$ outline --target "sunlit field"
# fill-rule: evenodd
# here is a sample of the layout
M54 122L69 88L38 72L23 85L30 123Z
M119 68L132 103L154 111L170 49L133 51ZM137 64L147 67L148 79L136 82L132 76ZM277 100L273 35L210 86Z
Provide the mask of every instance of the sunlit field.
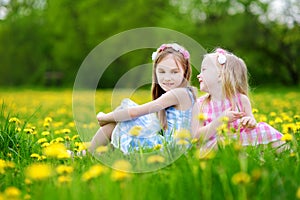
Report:
M205 154L198 151L202 141L191 140L192 147L175 161L161 169L146 173L126 173L134 168L124 155L108 146L101 146L96 151L100 156L114 160L111 164L112 168L91 155L70 157L65 150L70 149L76 153L86 148L88 144L80 137L74 121L72 109L72 90L54 90L0 89L0 98L1 102L0 119L0 199L127 199L229 199L300 199L300 100L300 93L298 89L256 89L251 94L253 112L257 120L266 122L284 134L283 140L288 144L289 149L279 152L269 146L243 147L235 141L225 141L219 143L219 149ZM86 99L86 107L95 107L95 113L83 113L82 117L91 118L80 126L89 133L88 140L93 135L98 126L96 118L96 112L102 111L107 112L114 108L124 97L129 97L138 103L144 103L151 99L149 91L139 91L130 96L126 92L120 93L111 101L111 90L105 90L96 92L95 105ZM143 165L155 166L162 165L168 161L167 157L160 156L144 157Z

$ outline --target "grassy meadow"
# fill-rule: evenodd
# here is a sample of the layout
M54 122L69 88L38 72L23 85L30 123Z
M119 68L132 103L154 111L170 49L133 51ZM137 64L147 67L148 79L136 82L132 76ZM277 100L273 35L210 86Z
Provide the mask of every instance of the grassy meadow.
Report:
M86 143L82 141L74 122L72 107L72 89L56 89L0 89L1 108L0 113L0 199L117 199L225 199L229 200L238 199L300 199L300 94L299 89L257 89L252 92L251 96L254 115L258 121L265 121L284 134L283 138L289 145L290 149L279 153L269 146L243 147L235 141L227 141L219 144L219 149L208 153L203 156L199 156L199 141L191 141L192 147L174 162L167 164L169 158L162 156L154 156L143 157L143 151L139 156L143 165L148 165L158 169L148 173L130 173L126 172L135 167L126 156L108 146L101 146L96 150L103 159L110 159L112 168L91 155L70 157L66 149L76 152L86 148ZM111 110L111 90L96 91L95 105L86 104L96 107L96 112L100 111L107 112ZM92 120L82 123L80 127L92 136L98 128L96 118L92 115ZM140 90L129 97L138 103L144 103L151 99L149 91ZM129 95L124 92L115 96L115 105ZM81 117L86 117L84 112Z

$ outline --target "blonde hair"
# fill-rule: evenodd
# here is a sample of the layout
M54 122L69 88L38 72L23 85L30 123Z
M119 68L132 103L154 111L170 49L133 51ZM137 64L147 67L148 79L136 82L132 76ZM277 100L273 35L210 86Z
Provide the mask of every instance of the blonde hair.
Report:
M221 49L217 49L212 53L206 55L213 55L215 54L217 58L215 62L220 73L222 86L222 91L225 96L231 103L231 105L237 105L235 100L236 96L238 93L243 94L247 96L249 96L248 73L247 67L245 63L242 59L231 53L225 50ZM224 63L219 63L218 57L221 56L219 55L225 56ZM210 95L208 95L205 102L209 102L211 98Z
M158 48L157 53L155 56L153 64L152 81L152 99L154 100L158 98L163 94L166 92L159 86L158 82L156 72L157 65L163 60L170 55L172 55L177 65L177 67L182 66L182 68L184 72L184 77L183 81L181 85L182 87L186 87L189 86L189 83L192 71L190 63L189 56L184 56L186 55L181 52L184 52L188 54L187 50L183 47L175 43L171 44L165 44ZM162 110L158 112L158 117L161 123L164 130L167 128L167 122L165 110ZM177 49L180 48L180 51ZM193 93L194 97L196 96Z

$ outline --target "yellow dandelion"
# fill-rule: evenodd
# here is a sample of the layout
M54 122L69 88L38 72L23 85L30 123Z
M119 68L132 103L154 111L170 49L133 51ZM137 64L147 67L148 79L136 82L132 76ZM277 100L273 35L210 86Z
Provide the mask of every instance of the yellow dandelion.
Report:
M44 122L49 123L50 123L54 120L50 117L46 117L44 120Z
M15 130L17 132L21 132L22 129L20 127L16 127Z
M26 178L25 177L25 181L24 181L26 185L31 185L32 183L32 181L30 179Z
M50 127L50 123L48 122L44 122L43 125L44 128L49 128Z
M68 126L72 128L73 127L75 127L75 122L70 122L69 121Z
M252 112L254 114L259 112L258 109L254 108L253 107Z
M65 135L67 136L64 136L65 141L71 141L71 139L69 135Z
M129 130L129 134L133 136L138 136L142 130L142 126L134 126Z
M200 113L197 117L200 122L201 120L201 122L206 120L207 118L207 117L204 113Z
M299 199L300 199L300 187L298 187L296 194L296 198Z
M44 154L45 155L49 157L62 158L69 158L70 156L67 152L67 150L65 146L61 143L54 143L52 144L48 145L50 146L45 147L43 152Z
M29 166L28 166L25 171L26 175L27 178L31 180L43 180L48 178L51 177L52 173L52 169L50 165L44 164L33 164Z
M294 115L293 119L294 118L297 122L300 118L300 115Z
M229 118L225 116L223 117L219 120L223 123L228 123L229 122Z
M64 142L64 138L60 137L58 137L54 139L49 143L57 143Z
M24 128L23 131L27 134L32 134L33 133L33 129L29 128Z
M59 174L69 174L73 172L74 168L72 166L60 165L56 167L56 172Z
M216 152L212 149L206 148L204 149L199 149L196 151L195 152L195 156L199 159L209 160L214 158L216 156Z
M163 156L157 155L151 155L153 156L149 156L147 159L147 163L151 164L154 163L164 163L165 162L165 158Z
M75 135L70 139L73 141L77 139L78 137L79 139L79 135Z
M154 146L153 149L156 150L160 150L162 147L162 145L160 144L158 144Z
M108 151L108 146L100 146L96 148L96 152L99 153L104 153Z
M36 153L34 153L29 156L32 158L39 159L40 157L40 155Z
M180 139L176 141L176 144L182 146L188 145L190 143L186 140L184 139Z
M55 130L54 133L56 135L61 134L63 133L59 130Z
M128 171L130 170L132 166L131 166L130 162L126 161L128 160L121 160L123 159L115 161L113 165L112 164L112 168L123 171Z
M130 174L122 171L114 170L113 171L111 175L111 179L114 181L120 181L130 178L131 176Z
M278 115L274 112L271 112L270 115L272 117L276 117Z
M44 143L48 141L46 138L41 138L36 142L39 144L40 144Z
M262 175L262 171L259 169L255 169L251 172L251 176L254 181L256 181L260 179Z
M281 141L288 141L286 142L291 141L292 141L293 137L291 134L287 133L285 134L281 137Z
M191 134L189 130L185 129L179 129L181 130L176 130L173 137L176 139L191 139Z
M9 123L11 123L20 124L21 122L18 118L14 117L13 117L9 119Z
M58 180L59 185L60 184L70 183L72 180L72 178L70 176L66 175L62 175L60 177L59 175L57 182Z
M50 132L48 131L44 131L40 134L43 136L47 136L50 135Z
M24 199L25 200L30 200L31 199L31 195L27 194L25 194Z
M67 129L62 129L61 131L63 134L67 134L71 133L71 130L66 128Z
M4 197L5 195L6 199L19 199L19 198L21 194L21 191L17 188L12 186L7 188L6 188L4 192Z
M191 141L192 144L197 144L199 142L199 138L193 138Z
M105 172L106 172L106 168L99 164L98 164L91 166L88 171L87 170L84 174L83 172L82 179L84 181L88 181L99 176Z
M277 123L283 123L283 121L280 117L276 117L275 119L275 123L279 124Z
M47 142L44 143L40 146L44 148L49 146L51 144Z
M233 175L231 180L233 184L237 185L242 184L246 184L250 182L250 177L247 173L243 172L239 172Z

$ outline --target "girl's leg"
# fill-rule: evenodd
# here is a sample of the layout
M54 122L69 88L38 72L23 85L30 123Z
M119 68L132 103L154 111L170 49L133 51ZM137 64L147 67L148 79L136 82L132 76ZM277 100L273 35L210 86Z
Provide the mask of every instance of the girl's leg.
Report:
M100 127L94 136L91 141L91 144L89 148L88 149L89 152L92 153L94 152L96 148L102 145L106 145L110 141L112 133L116 125L116 123L110 123L102 127Z

